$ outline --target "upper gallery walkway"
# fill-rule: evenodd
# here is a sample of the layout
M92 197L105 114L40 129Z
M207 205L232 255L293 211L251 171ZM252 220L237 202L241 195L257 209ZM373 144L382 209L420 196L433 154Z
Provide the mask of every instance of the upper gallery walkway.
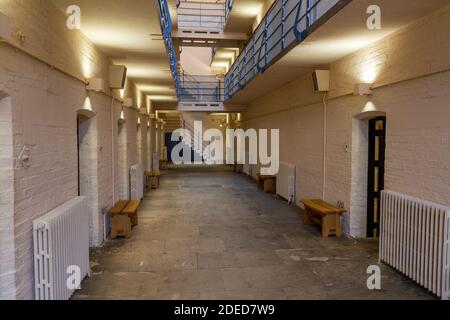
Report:
M161 188L147 193L140 211L139 226L134 229L132 239L108 241L104 247L93 250L91 257L91 265L93 272L90 279L85 281L74 299L292 299L433 299L426 291L389 268L382 265L382 291L368 291L366 284L368 266L377 264L378 258L377 243L334 238L322 239L319 230L312 226L304 225L301 211L274 196L261 192L251 179L236 174L228 167L181 166L171 168L163 174Z

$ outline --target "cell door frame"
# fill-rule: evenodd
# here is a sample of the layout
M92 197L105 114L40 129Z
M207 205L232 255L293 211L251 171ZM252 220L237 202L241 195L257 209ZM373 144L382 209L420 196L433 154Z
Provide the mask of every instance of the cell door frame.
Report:
M81 124L80 118L78 115L76 120L77 130L77 164L78 182L78 196L81 196L81 178L80 159L80 122Z
M367 238L379 238L381 198L381 191L384 190L385 162L386 140L386 116L381 116L369 120L369 128L368 141L369 145L368 152L368 174L367 197Z

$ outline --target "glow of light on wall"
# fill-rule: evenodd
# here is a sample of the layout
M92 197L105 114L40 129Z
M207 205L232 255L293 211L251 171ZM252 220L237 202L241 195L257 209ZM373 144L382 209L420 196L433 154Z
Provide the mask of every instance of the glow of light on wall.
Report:
M151 100L149 99L147 99L147 107L146 105L147 113L150 114L151 112Z
M143 91L141 92L154 93L169 93L174 92L174 88L170 86L156 85L138 85L139 90Z
M82 57L82 69L83 75L85 79L91 79L93 76L93 67L92 62L89 58L84 55Z
M216 53L215 57L217 58L232 59L235 57L235 53L231 51L218 51L220 52Z
M237 116L237 120L240 121L241 121L241 113L238 113Z
M125 93L125 89L120 89L119 94L120 92L120 98L123 99L124 99Z
M225 68L228 73L229 66L230 66L228 62L213 62L211 65L212 68Z
M236 16L247 17L256 17L260 15L262 15L263 5L264 4L243 4L234 10Z
M152 95L148 96L150 100L155 101L172 101L176 100L176 97L163 95Z
M360 80L365 83L369 83L373 84L376 79L378 74L376 65L374 63L371 63L363 65L360 76Z
M139 66L135 67L130 67L127 72L127 76L131 77L140 78L158 78L162 77L165 78L170 79L171 77L170 71L156 69L154 66L144 66L140 67Z
M142 96L138 95L137 100L137 108L140 109L141 107L141 97Z

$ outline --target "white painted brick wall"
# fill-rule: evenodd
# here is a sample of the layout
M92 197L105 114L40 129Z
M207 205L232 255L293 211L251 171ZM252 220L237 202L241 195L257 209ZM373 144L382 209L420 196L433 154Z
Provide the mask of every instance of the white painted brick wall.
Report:
M14 172L12 124L11 99L0 92L0 184L2 187L0 191L0 212L3 212L0 216L0 250L3 254L0 261L0 300L5 299L10 299L15 297L15 254L14 231L13 227L14 223L14 192L13 188Z
M11 95L12 109L8 113L1 100L0 111L0 175L1 185L10 185L10 189L0 190L0 227L2 231L0 239L0 297L30 299L34 296L32 236L32 224L33 220L77 195L78 191L76 120L77 110L83 107L87 95L84 83L84 78L101 77L108 83L110 61L97 50L79 31L67 31L65 15L54 7L51 0L0 1L0 10L11 18L13 31L21 30L27 37L23 46L14 38L14 43L28 53L45 61L75 78L66 75L11 47L4 43L0 43L0 98ZM117 127L111 120L111 113L114 109L117 123L121 104L115 103L111 108L111 98L103 94L90 92L92 108L96 113L94 132L90 139L92 155L87 159L92 161L86 180L90 182L90 193L91 222L90 242L92 246L100 245L103 239L103 223L102 208L110 208L119 197L119 175ZM8 153L17 158L25 145L30 149L31 165L28 169L17 167L13 170L11 158L2 156ZM130 131L127 136L132 138L126 146L125 164L120 166L129 166L129 162L137 160L136 132ZM143 96L131 81L127 81L126 95L144 101ZM136 111L129 111L127 126L136 130ZM4 143L10 137L10 128L15 142L9 146ZM12 127L6 124L5 119L12 123ZM116 188L112 188L114 178ZM113 92L117 98L119 92Z
M18 156L24 145L30 149L32 165L29 169L19 168L15 171L15 181L14 236L16 247L10 246L8 252L2 252L2 258L15 253L17 298L33 298L32 229L32 221L78 194L76 131L76 111L82 107L86 98L84 84L53 70L24 54L17 52L6 46L0 46L0 74L9 76L1 78L0 90L11 94L13 110L12 114L14 137L14 156ZM90 93L91 103L96 114L96 141L91 159L96 162L89 174L92 183L91 207L92 211L91 246L99 245L103 238L103 218L101 208L111 208L113 195L112 185L111 128L111 99L102 94ZM136 111L129 110L129 127L135 131L134 137L127 149L130 153L128 159L136 161ZM10 283L9 288L2 288L2 292L11 292L11 275L2 268L2 273L9 276L1 283ZM8 205L5 212L13 212L13 205ZM0 199L11 197L2 191ZM7 126L2 124L2 134L7 130ZM1 222L9 220L2 215ZM12 179L12 173L10 169L8 179ZM6 151L2 142L2 154ZM6 171L2 169L2 177L6 175ZM5 160L1 159L0 164L6 164ZM1 141L6 141L4 136Z
M344 232L356 237L362 237L366 234L365 195L366 184L357 183L368 168L356 166L358 157L364 156L365 152L353 139L357 125L354 121L354 116L362 112L366 102L365 98L348 95L353 89L354 84L361 82L360 75L368 65L374 64L378 66L378 74L372 99L378 110L387 113L387 138L385 188L450 206L450 126L450 95L450 33L446 32L450 23L450 9L447 8L409 27L330 65L332 90L329 95L328 106L326 200L332 203L343 200L349 211L343 217ZM252 102L243 115L245 128L280 128L281 161L297 164L297 204L299 199L322 197L323 118L321 96L313 91L309 75L292 82ZM417 37L423 40L418 51ZM350 152L345 151L348 145Z

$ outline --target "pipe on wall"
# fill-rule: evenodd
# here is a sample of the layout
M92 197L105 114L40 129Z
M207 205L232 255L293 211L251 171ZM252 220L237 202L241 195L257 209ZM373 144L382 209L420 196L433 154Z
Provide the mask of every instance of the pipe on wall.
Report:
M325 92L323 98L323 113L324 111L323 120L323 176L322 195L322 199L325 200L326 198L326 170L327 150L327 92Z

